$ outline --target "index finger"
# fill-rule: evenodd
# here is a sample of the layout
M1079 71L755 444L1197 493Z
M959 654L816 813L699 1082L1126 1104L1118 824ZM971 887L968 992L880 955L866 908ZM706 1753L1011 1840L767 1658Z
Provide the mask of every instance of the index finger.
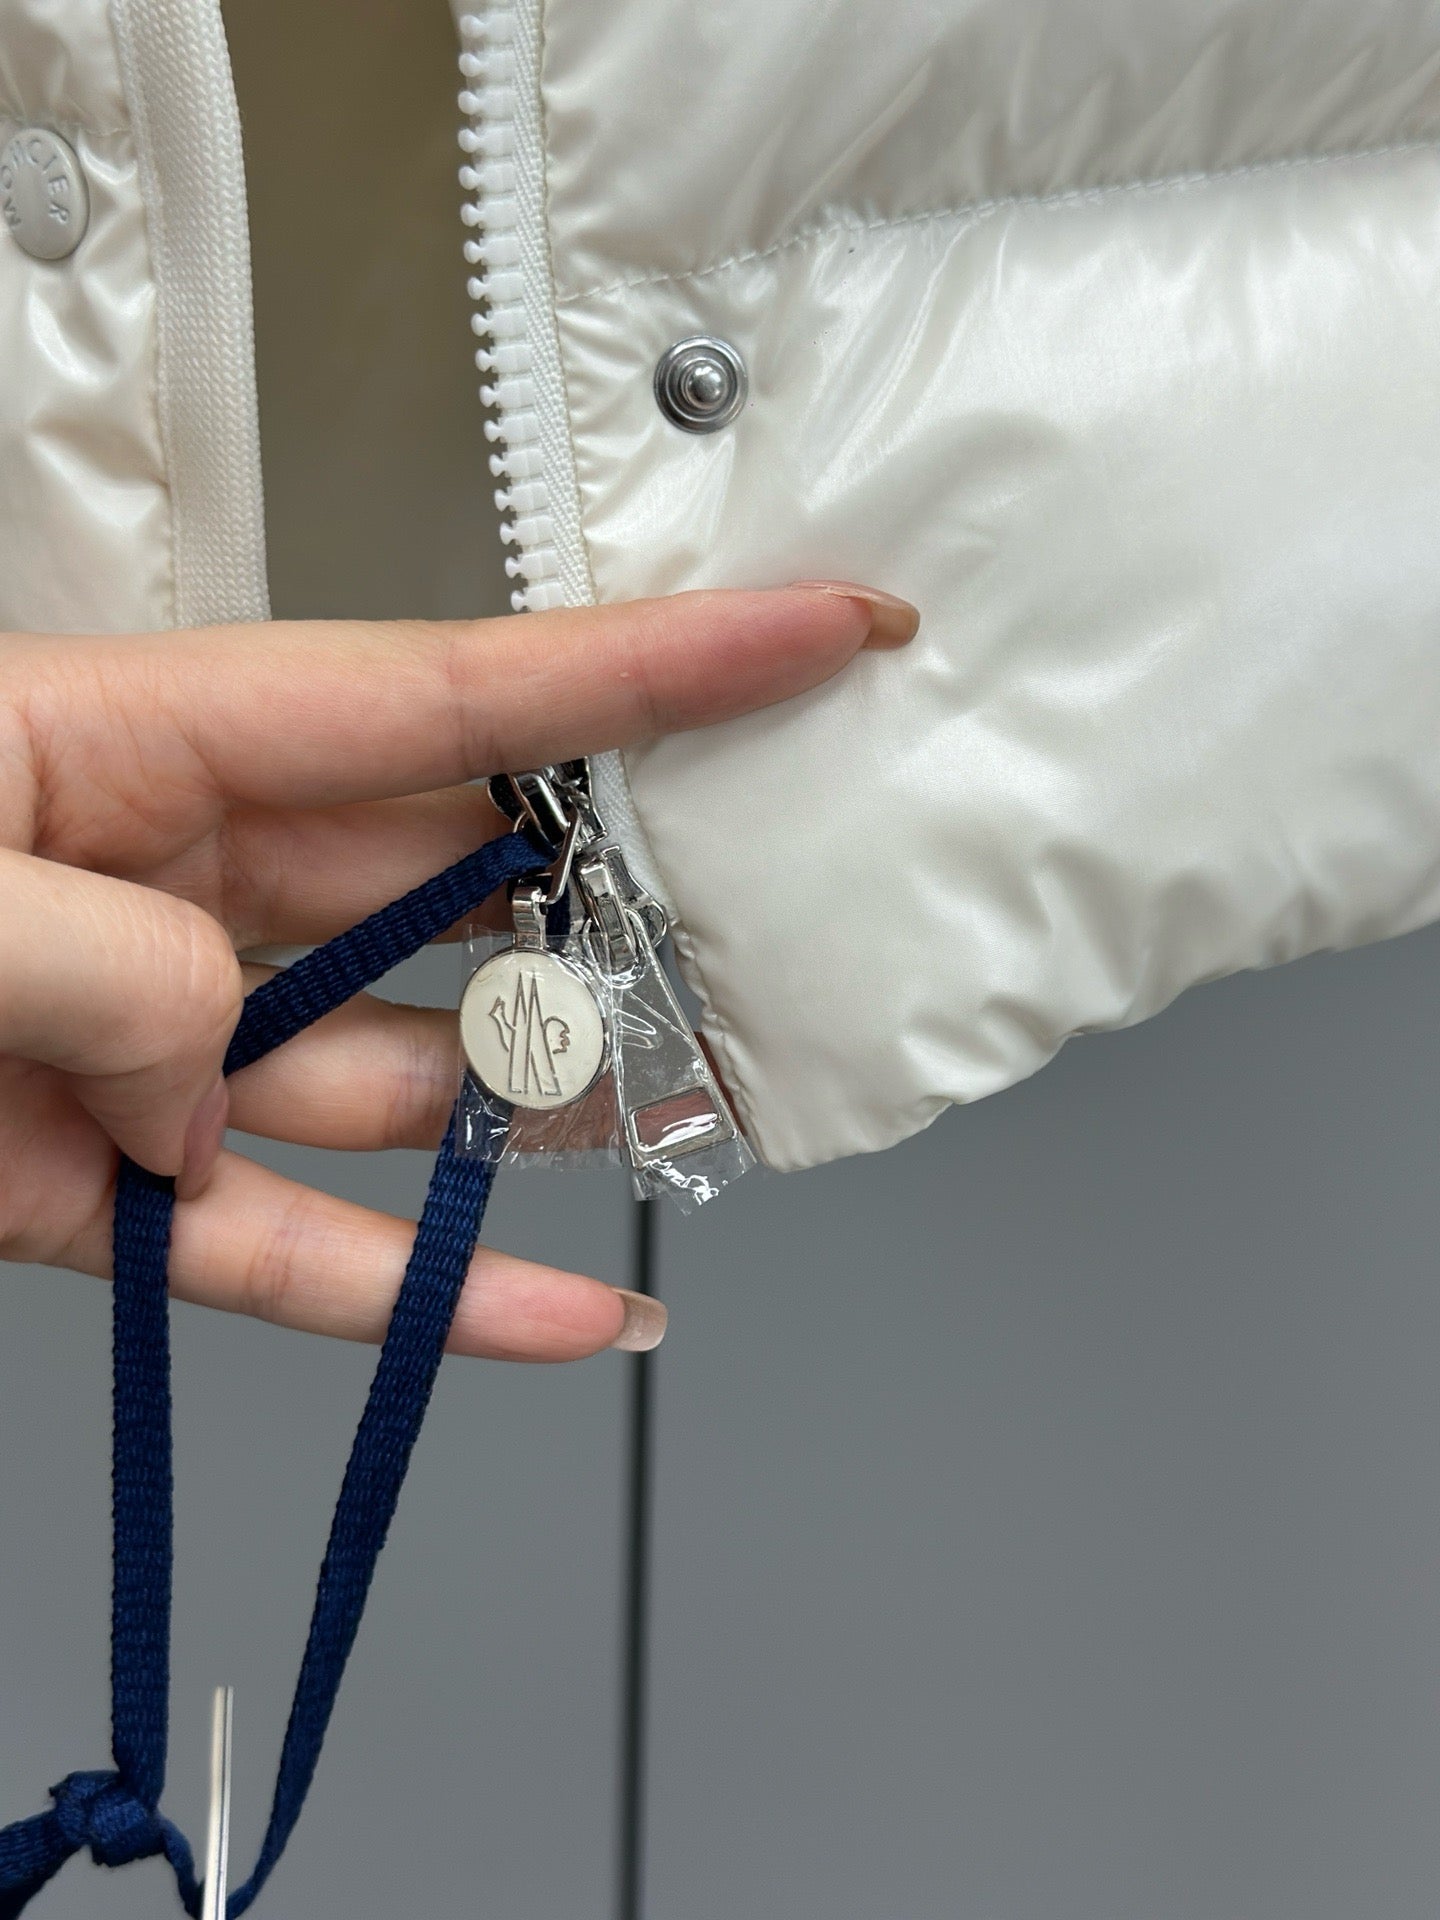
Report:
M708 591L600 608L564 609L477 622L288 622L63 643L22 641L6 663L11 695L44 727L40 764L125 788L129 774L152 782L168 770L189 787L202 777L227 801L257 805L315 806L421 792L503 770L519 770L719 721L807 690L837 672L866 641L905 639L887 595L809 585L765 591Z

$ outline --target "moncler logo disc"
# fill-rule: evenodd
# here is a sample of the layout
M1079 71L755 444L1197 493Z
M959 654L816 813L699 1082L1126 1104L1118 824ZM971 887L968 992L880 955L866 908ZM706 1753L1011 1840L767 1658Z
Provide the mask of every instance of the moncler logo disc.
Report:
M471 977L460 1003L461 1042L470 1068L488 1092L514 1106L549 1111L584 1096L598 1078L606 1061L606 1027L595 993L580 971L559 955L541 948L518 947L495 954Z

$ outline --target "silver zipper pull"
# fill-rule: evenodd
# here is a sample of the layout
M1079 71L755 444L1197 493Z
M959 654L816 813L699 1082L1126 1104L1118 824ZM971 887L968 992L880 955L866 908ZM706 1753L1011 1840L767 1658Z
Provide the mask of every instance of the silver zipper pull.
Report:
M663 909L636 885L617 846L603 842L587 847L574 862L574 876L587 913L586 945L612 1001L614 1078L624 1140L637 1188L643 1195L667 1191L692 1204L703 1204L753 1162L725 1097L655 951L666 930Z
M639 1194L669 1192L687 1207L708 1201L754 1161L657 954L668 927L663 909L633 878L593 804L587 763L576 761L490 781L491 798L514 824L525 827L552 856L549 870L514 893L515 942L485 960L467 984L461 1003L461 1040L471 1073L485 1091L509 1106L549 1112L583 1100L608 1066L613 1074L621 1140ZM583 912L562 953L547 940L546 916L573 883Z
M547 887L534 884L517 888L513 903L515 942L491 956L469 979L460 1003L461 1044L471 1072L487 1092L507 1105L546 1113L573 1104L590 1092L606 1066L609 1047L602 999L580 965L546 945Z

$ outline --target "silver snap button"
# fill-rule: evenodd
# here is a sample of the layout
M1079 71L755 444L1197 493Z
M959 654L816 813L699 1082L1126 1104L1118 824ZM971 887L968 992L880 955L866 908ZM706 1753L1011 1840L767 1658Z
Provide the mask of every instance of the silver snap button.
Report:
M89 216L88 187L77 155L62 137L46 129L32 127L15 134L0 153L0 216L20 246L35 259L58 261L73 252L85 234Z
M697 336L675 343L661 356L654 373L654 393L660 410L671 423L687 432L701 434L717 431L732 422L744 406L748 391L748 379L743 361L730 343L711 336Z

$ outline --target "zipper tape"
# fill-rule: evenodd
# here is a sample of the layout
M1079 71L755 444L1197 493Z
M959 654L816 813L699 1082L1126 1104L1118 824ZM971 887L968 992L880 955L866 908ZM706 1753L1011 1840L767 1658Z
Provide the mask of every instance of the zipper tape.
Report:
M544 146L541 131L538 0L496 0L496 5L460 16L460 111L467 117L458 139L464 158L458 178L466 194L460 217L472 231L464 246L475 333L485 342L475 351L482 399L491 412L484 431L494 446L490 469L502 484L497 494L516 611L593 603L595 597L580 529L578 497L554 319L554 296L545 219Z

